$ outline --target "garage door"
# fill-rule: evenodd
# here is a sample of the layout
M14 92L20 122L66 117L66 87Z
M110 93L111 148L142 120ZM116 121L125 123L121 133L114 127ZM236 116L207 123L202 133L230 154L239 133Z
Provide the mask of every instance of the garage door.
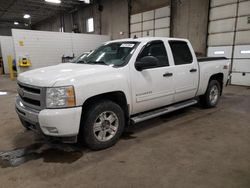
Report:
M208 56L224 56L231 59L232 65L232 78L231 83L237 85L243 85L250 86L250 22L250 1L234 0L211 0L210 9L209 25L208 34Z
M170 33L170 6L166 6L168 7L164 7L157 9L137 14L131 15L130 24L130 37L135 37L133 36L140 37L154 36L159 37L169 37Z

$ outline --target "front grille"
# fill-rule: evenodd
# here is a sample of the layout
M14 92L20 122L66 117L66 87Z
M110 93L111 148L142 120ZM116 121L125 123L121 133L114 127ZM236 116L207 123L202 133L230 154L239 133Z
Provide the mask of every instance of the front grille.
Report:
M43 88L38 87L34 86L32 86L22 83L19 82L18 85L18 93L24 105L37 110L41 110L43 107Z
M30 92L40 94L41 90L36 88L33 88L22 85L19 83L18 86L23 89Z
M40 101L34 100L29 98L23 97L21 97L22 100L27 103L37 106L41 106L41 105Z

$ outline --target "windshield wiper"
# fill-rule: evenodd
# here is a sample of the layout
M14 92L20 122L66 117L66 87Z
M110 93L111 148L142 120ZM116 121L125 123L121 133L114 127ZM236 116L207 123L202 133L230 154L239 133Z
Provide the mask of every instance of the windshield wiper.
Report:
M78 64L78 63L81 64L86 64L86 61L84 60L80 60L75 62Z
M91 61L87 63L89 64L93 64L104 65L109 65L102 61Z

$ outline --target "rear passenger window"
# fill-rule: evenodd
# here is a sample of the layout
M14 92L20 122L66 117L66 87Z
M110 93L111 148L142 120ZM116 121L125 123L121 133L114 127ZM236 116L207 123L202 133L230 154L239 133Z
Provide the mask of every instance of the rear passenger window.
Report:
M148 44L147 45L140 54L139 53L138 59L140 59L146 56L152 56L156 57L159 61L158 65L156 67L170 66L169 65L167 54L164 43L161 41L155 41Z
M189 48L186 42L182 41L169 41L170 47L172 51L173 56L175 64L176 65L178 65L189 64L193 62L193 58Z

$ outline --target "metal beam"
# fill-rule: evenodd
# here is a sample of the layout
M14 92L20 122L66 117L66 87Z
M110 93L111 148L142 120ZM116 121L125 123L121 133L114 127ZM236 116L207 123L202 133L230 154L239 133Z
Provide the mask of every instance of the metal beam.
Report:
M17 0L12 0L12 1L6 9L0 14L0 18L7 12L9 8L13 6L15 4Z
M27 13L31 15L32 24L35 24L50 17L60 13L66 13L78 7L83 7L87 5L83 2L78 0L62 0L62 2L60 5L56 5L49 3L48 3L43 0L8 0L8 2L6 2L0 1L0 22L4 22L6 21L11 22L16 21L25 23L27 21L23 19L23 14Z

